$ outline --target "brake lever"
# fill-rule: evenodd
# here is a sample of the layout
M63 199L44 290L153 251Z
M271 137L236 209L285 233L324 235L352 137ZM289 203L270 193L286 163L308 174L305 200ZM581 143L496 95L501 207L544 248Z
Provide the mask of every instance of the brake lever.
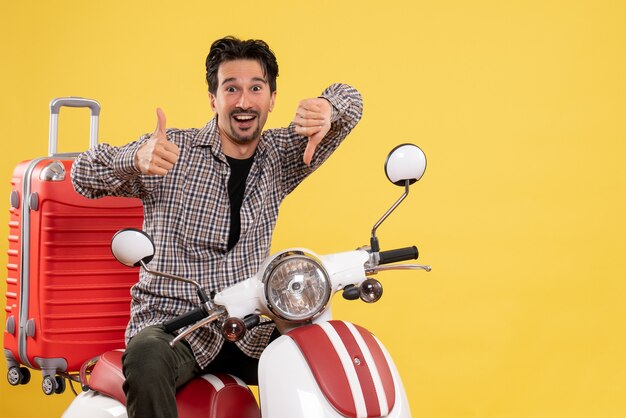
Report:
M218 306L213 309L213 312L209 316L186 329L186 330L177 335L169 344L172 347L178 342L194 331L205 325L206 325L215 321L221 317L227 315L226 309L220 306Z
M408 264L398 264L396 265L381 265L370 268L367 270L367 274L375 274L382 271L395 270L424 270L429 273L432 269L431 265Z

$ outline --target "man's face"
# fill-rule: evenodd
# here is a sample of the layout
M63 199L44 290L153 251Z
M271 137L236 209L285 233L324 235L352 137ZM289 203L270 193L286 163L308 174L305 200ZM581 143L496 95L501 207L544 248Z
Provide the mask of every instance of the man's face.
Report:
M222 62L218 68L217 79L218 83L216 93L210 95L211 107L218 116L218 127L223 140L228 140L237 144L243 145L252 143L258 140L268 116L273 109L276 92L271 92L268 81L259 62L255 60L242 59Z

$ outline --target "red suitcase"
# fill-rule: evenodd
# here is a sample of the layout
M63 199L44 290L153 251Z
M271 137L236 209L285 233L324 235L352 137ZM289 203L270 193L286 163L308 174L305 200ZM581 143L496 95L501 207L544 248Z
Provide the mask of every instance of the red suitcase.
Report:
M65 387L64 378L79 370L83 362L108 350L124 347L124 330L129 318L130 288L138 279L138 270L122 266L111 256L110 239L117 230L127 227L141 228L143 214L141 202L137 199L108 197L96 200L86 199L74 191L70 178L70 170L75 154L57 154L57 132L59 111L62 106L91 108L90 147L97 144L99 114L100 106L96 101L79 98L62 98L51 101L49 156L20 163L14 170L12 181L7 274L6 311L6 326L4 334L4 350L8 365L8 380L12 385L25 384L30 380L30 369L41 370L43 375L42 388L46 394L61 393Z

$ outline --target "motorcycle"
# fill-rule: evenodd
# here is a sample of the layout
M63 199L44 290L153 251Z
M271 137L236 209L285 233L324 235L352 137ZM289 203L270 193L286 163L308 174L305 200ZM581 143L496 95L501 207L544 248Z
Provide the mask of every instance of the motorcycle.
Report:
M178 276L151 270L148 265L156 250L150 237L142 231L131 229L119 231L112 240L112 251L117 260L128 266L140 266L153 275L183 282L195 287L199 298L198 307L164 324L167 331L176 335L171 344L177 344L191 332L213 322L220 324L224 338L232 343L239 340L264 317L273 320L282 335L267 345L260 359L258 368L260 409L251 390L238 377L225 374L208 374L196 377L177 392L177 405L180 417L260 418L329 417L411 417L411 412L398 370L383 344L365 328L348 322L331 319L331 300L340 291L345 299L375 303L383 294L382 284L371 276L383 271L412 269L430 271L430 266L414 264L395 264L419 258L416 246L382 251L376 233L378 228L408 195L410 185L421 179L426 167L426 158L421 149L413 144L404 144L392 149L385 164L385 172L391 182L404 188L404 193L376 223L371 232L370 245L353 251L324 255L302 248L287 249L271 256L263 262L257 274L209 298L197 282ZM122 351L110 351L85 363L79 374L83 391L72 402L62 417L126 417L121 364Z

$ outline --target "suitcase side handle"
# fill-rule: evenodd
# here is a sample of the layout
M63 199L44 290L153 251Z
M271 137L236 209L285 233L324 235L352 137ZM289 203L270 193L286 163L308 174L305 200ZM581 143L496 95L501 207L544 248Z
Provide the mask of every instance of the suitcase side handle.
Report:
M49 141L49 156L57 155L58 135L58 120L59 112L61 107L85 107L89 108L91 112L90 129L90 139L89 146L90 148L96 146L98 142L98 128L100 109L100 105L96 100L78 97L62 97L53 99L50 103L50 118Z

